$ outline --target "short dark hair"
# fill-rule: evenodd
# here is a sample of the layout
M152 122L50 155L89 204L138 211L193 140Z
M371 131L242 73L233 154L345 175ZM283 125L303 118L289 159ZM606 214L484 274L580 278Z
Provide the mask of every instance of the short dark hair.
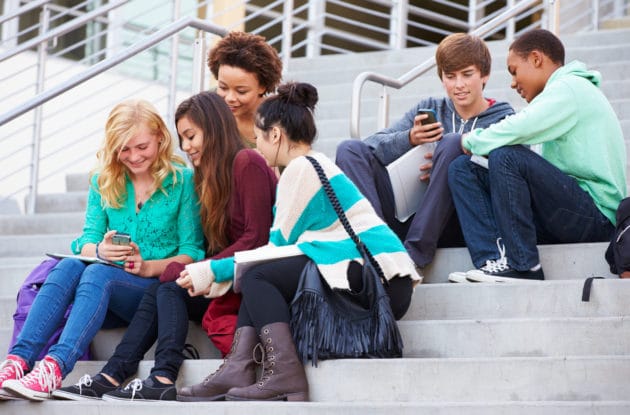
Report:
M485 42L477 36L464 33L454 33L443 39L438 46L435 56L437 65L438 78L442 79L443 73L458 71L472 65L476 66L484 77L489 75L491 70L491 57L490 52Z
M220 40L209 53L207 63L210 70L217 80L220 65L226 65L240 68L255 75L260 85L264 87L266 93L272 93L280 82L282 75L282 63L276 50L266 42L264 37L244 32L237 31L233 31Z
M565 50L563 45L559 38L556 35L549 31L544 29L534 29L524 33L520 36L510 45L509 50L514 52L523 58L526 58L532 51L536 50L541 52L552 60L556 64L564 65L565 55Z

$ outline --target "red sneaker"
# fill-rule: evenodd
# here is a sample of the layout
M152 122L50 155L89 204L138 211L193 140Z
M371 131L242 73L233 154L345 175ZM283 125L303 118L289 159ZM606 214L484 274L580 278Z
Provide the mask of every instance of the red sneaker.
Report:
M5 360L0 365L0 388L2 388L5 381L21 379L28 370L28 366L24 360L18 356L14 355L8 355ZM0 390L0 400L6 400L15 399L15 397L2 389Z
M3 383L3 389L15 396L35 401L41 401L51 398L51 393L62 386L61 370L58 363L50 356L46 356L43 360L38 363L30 373L18 380L8 380Z

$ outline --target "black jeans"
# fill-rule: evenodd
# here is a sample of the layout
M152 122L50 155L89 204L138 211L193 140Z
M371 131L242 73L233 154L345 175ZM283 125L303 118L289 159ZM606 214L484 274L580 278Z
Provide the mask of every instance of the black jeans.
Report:
M190 297L187 291L179 286L174 282L158 283L152 285L146 290L141 302L127 330L112 356L101 371L110 376L120 383L136 373L139 363L156 340L155 365L151 371L152 375L166 377L174 382L177 378L179 369L184 359L183 350L188 331L189 320L200 322L211 300L202 296Z
M258 332L266 325L277 322L290 322L289 306L295 295L302 270L309 259L305 256L298 256L270 262L254 267L242 276L241 286L242 300L238 317L237 327L254 326ZM389 295L393 313L397 320L401 318L410 306L412 291L412 280L408 277L391 279L385 289ZM360 284L360 266L353 267L351 262L348 273L349 285L356 290L361 288L355 284Z

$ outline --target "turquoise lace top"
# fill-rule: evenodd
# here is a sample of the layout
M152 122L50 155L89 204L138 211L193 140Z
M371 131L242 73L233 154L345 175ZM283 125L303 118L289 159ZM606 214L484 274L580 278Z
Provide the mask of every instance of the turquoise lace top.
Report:
M194 262L204 259L204 238L200 222L198 198L194 189L192 169L182 167L177 174L177 180L174 184L173 175L165 178L161 189L156 190L137 213L133 185L128 177L126 182L127 199L121 208L104 207L97 185L97 175L93 175L88 195L85 222L82 235L72 242L71 250L78 255L85 244L101 242L106 231L113 230L130 234L131 240L138 244L143 259L148 260L163 259L178 255L189 255Z

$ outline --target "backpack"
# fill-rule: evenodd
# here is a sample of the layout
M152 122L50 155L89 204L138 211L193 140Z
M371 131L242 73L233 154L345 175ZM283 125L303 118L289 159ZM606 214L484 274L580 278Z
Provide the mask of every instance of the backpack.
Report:
M626 271L630 271L630 197L623 199L619 205L616 214L616 227L609 245L605 254L605 258L609 265L611 273L619 275Z
M50 258L45 260L36 267L31 272L26 278L19 290L17 296L17 305L16 310L13 316L14 322L13 334L9 346L9 352L15 344L18 336L22 330L27 316L34 301L41 287L44 283L50 271L59 263L59 259ZM50 347L58 342L73 305L69 305L62 321L38 356L37 360L43 359ZM79 360L91 360L91 355L88 349Z

